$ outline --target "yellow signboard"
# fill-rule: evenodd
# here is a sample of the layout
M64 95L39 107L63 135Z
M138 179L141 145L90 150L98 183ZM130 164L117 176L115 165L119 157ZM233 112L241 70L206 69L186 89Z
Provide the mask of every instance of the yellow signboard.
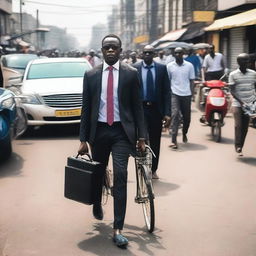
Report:
M149 36L147 35L140 35L142 36L138 36L133 39L133 43L137 44L141 43L148 42L149 38Z
M193 21L196 22L210 22L214 21L215 16L215 12L213 11L193 11Z

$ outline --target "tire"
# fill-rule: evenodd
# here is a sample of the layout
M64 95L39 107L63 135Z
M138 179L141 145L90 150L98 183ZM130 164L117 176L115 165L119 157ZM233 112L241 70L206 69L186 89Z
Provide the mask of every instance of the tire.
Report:
M152 181L147 178L146 173L147 173L146 166L142 165L141 168L138 178L140 194L140 202L142 205L143 210L144 218L148 232L152 233L154 231L155 223L154 201L154 197L152 187Z
M217 120L219 121L214 121L212 126L211 127L211 131L213 139L216 142L220 142L221 140L221 121Z
M0 146L1 150L0 159L1 163L3 161L5 161L11 156L12 150L11 139L10 132L4 139L0 140Z

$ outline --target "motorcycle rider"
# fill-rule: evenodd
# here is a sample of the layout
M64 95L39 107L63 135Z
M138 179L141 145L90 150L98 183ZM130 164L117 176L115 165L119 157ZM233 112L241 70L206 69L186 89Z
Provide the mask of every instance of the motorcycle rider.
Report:
M237 60L239 68L234 71L230 73L229 80L230 87L232 96L233 96L233 101L232 105L235 124L235 149L239 156L243 156L242 150L243 148L248 129L250 117L244 113L243 108L244 107L249 104L256 101L256 93L255 89L256 83L256 73L254 70L248 69L249 61L249 55L245 53L238 54Z

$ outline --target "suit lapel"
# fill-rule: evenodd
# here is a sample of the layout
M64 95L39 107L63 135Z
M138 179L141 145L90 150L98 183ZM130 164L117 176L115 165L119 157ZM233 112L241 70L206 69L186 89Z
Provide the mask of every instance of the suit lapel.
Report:
M155 89L156 91L155 92L157 97L158 97L159 89L158 78L160 70L160 69L159 65L155 62L154 61L155 67Z
M99 112L100 101L102 88L102 73L103 65L100 65L97 70L95 74L95 80L96 92L96 96L97 108Z

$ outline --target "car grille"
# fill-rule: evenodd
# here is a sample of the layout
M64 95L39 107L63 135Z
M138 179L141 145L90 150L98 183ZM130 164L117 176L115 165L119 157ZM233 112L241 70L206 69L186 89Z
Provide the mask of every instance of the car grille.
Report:
M42 96L43 99L45 104L48 106L56 108L78 108L82 106L82 94L59 94L55 95L52 95Z

